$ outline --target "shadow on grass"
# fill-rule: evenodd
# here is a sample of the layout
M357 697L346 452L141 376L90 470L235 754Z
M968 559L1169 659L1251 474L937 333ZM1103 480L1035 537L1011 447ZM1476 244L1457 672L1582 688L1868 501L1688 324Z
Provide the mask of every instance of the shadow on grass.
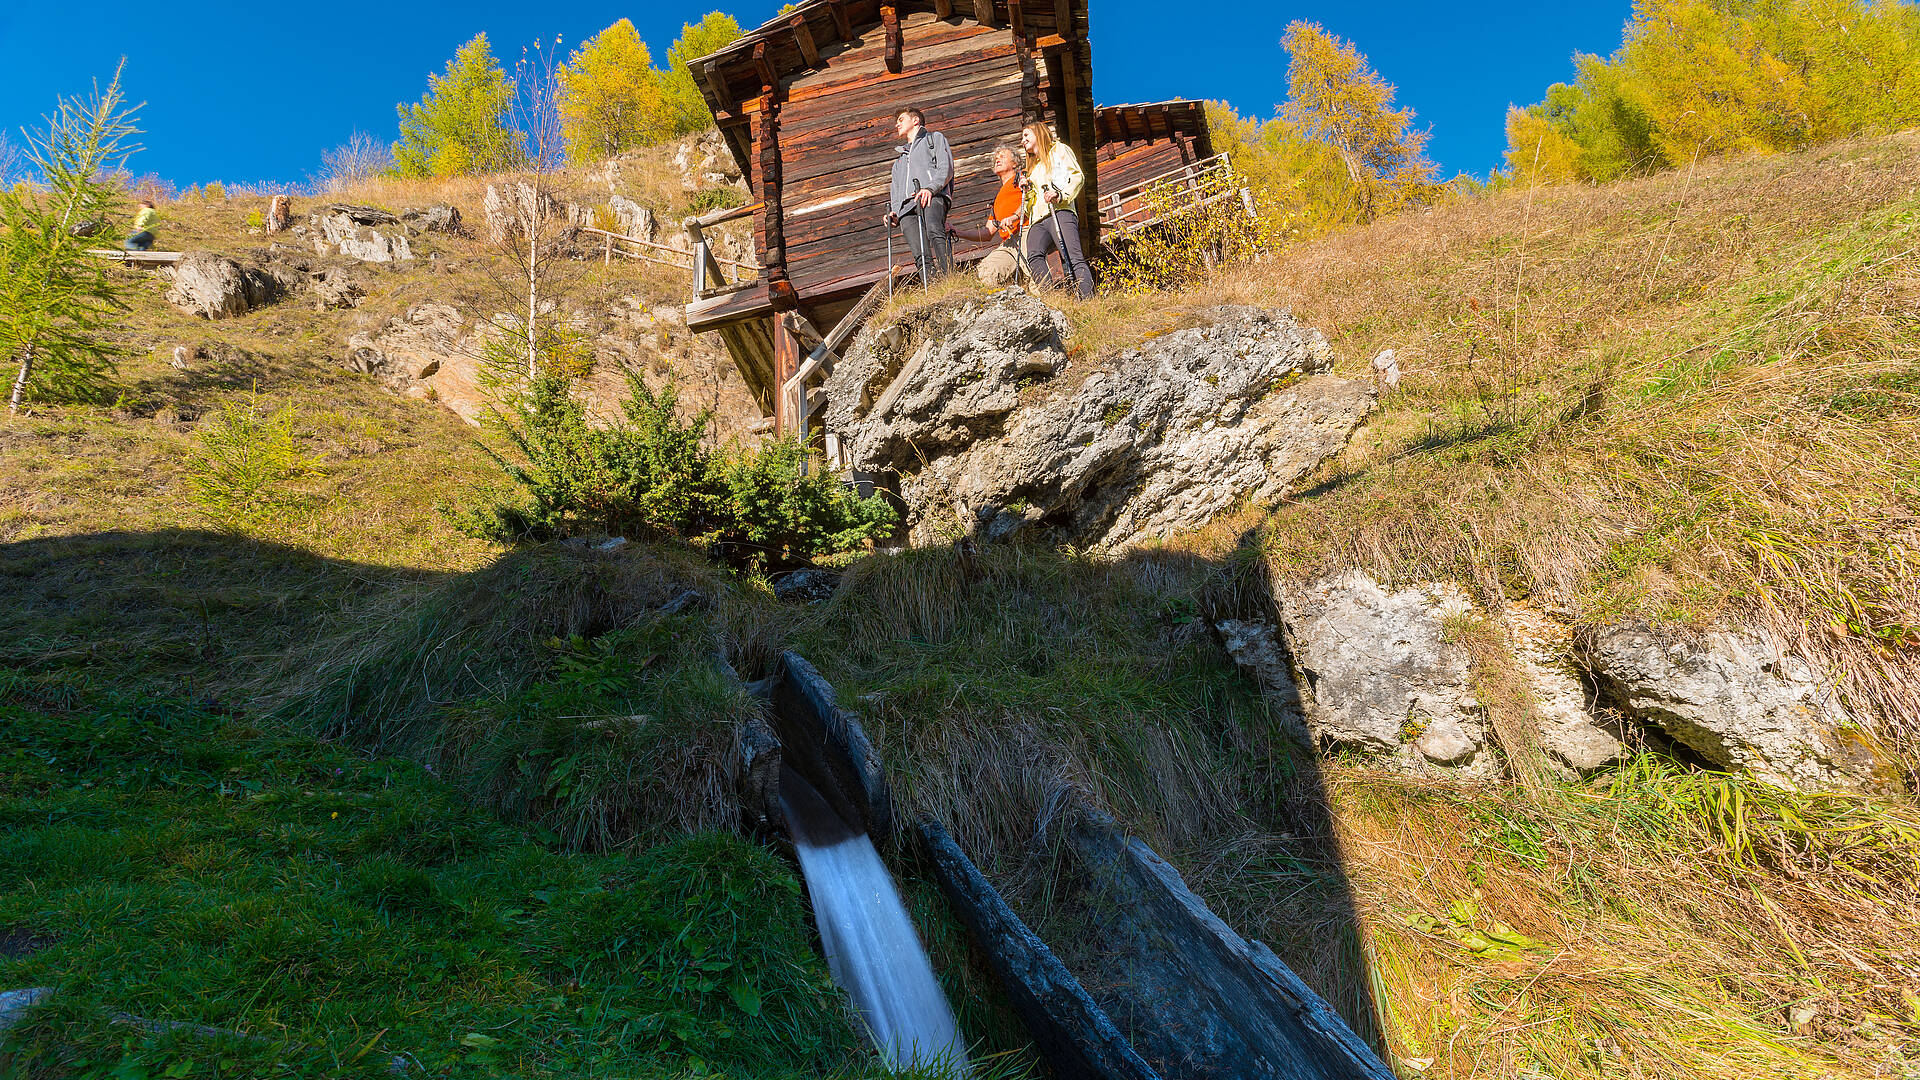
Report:
M395 585L446 577L322 557L296 547L226 533L183 529L34 538L0 545L0 663L33 668L59 667L82 671L111 685L142 684L167 692L217 696L291 644L315 632L329 614Z

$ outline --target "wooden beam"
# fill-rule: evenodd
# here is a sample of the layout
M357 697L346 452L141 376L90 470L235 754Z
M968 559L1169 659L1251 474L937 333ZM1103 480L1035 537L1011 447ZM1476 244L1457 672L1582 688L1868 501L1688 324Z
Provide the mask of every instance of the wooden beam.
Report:
M894 74L900 74L903 66L903 40L897 5L893 0L882 0L880 11L883 31L885 38L885 65L888 71Z
M1064 39L1071 39L1077 36L1074 24L1072 0L1053 0L1053 6L1055 18L1055 33Z
M776 90L769 89L760 96L754 128L754 143L758 193L761 197L761 209L757 215L756 226L761 240L762 260L769 285L787 283L783 214L781 204L781 166L777 135L777 118L778 108ZM756 45L756 55L765 50L763 42Z
M844 42L854 40L855 36L846 8L846 0L829 0L829 9L839 40Z
M740 105L731 90L726 73L720 62L716 60L708 63L705 67L706 82L713 95L715 102L723 112L738 113Z
M936 18L943 20L951 18L953 14L953 0L934 0L934 6Z
M789 20L797 48L810 68L820 67L820 54L804 15L796 14Z
M1021 105L1023 122L1033 122L1043 118L1044 104L1041 100L1039 89L1039 75L1026 34L1021 0L1008 0L1008 19L1014 41L1018 66L1021 73Z
M991 28L997 28L998 24L995 0L973 0L975 20L982 25Z
M763 39L754 44L752 55L753 62L762 82L762 93L767 94L778 87L779 79L772 66L767 42Z
M1067 39L1057 34L1043 35L1035 41L1035 46L1043 52L1059 51L1065 49L1069 43Z

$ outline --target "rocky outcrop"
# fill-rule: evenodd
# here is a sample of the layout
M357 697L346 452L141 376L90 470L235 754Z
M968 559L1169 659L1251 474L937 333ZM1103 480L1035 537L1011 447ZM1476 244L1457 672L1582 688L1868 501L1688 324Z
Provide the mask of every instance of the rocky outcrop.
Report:
M1502 772L1481 705L1472 691L1469 653L1447 630L1447 620L1469 615L1474 607L1462 589L1446 584L1390 591L1364 574L1354 572L1306 584L1281 587L1279 596L1287 647L1302 677L1301 695L1308 727L1321 744L1377 756L1406 771L1429 774L1442 771L1470 778L1494 777Z
M317 253L338 255L363 262L390 263L409 260L413 257L410 244L403 230L392 228L382 231L379 226L399 226L400 220L392 214L376 208L343 204L331 204L320 208L309 216L310 239Z
M629 198L617 194L610 197L608 206L615 220L617 230L624 235L647 241L658 240L658 229L655 215L650 209Z
M232 259L209 252L191 252L184 255L170 270L174 282L165 294L166 301L188 312L208 318L236 317L269 298L272 280L250 270Z
M559 198L555 193L530 181L520 180L486 187L483 208L489 243L499 244L527 235L530 229L538 228L543 236L550 230L556 235L591 225L592 209Z
M402 211L400 220L417 233L436 233L460 235L464 233L459 210L451 205L442 204L421 208L412 208Z
M1503 613L1514 660L1526 679L1538 725L1540 747L1552 768L1564 775L1588 773L1614 763L1627 752L1623 743L1596 719L1584 671L1579 668L1570 627L1565 622L1525 605L1509 604Z
M1659 634L1644 625L1609 627L1582 641L1582 661L1591 672L1604 700L1634 720L1655 727L1717 767L1742 770L1768 783L1796 790L1871 790L1884 784L1875 774L1876 757L1871 741L1845 711L1831 681L1823 679L1804 660L1787 654L1778 644L1750 631L1720 628L1689 638Z
M619 298L602 313L571 312L565 321L592 345L596 364L582 386L591 415L612 415L627 392L626 372L637 372L656 388L670 378L676 382L684 409L713 411L713 431L722 440L742 433L760 414L736 369L713 341L688 334L679 304L652 305L634 298ZM374 376L397 394L436 401L471 423L480 423L494 400L481 379L482 360L489 345L518 324L516 315L501 314L477 319L446 303L429 302L412 305L397 318L365 319L346 341L341 361L352 370Z
M1368 383L1330 377L1331 352L1322 336L1283 313L1225 307L1202 313L1207 322L1126 351L1075 381L1062 343L1063 316L1016 288L980 300L970 298L933 305L892 326L868 328L826 382L826 424L843 439L851 468L869 472L898 471L913 541L926 544L956 532L996 540L1037 525L1080 547L1113 550L1199 526L1239 500L1269 501L1341 448L1373 404Z
M1050 378L1066 367L1066 316L1022 292L1014 291L980 307L966 306L954 313L954 332L931 334L904 360L898 354L908 337L903 326L894 326L863 348L856 347L828 381L827 429L848 432L848 451L856 468L866 471L913 471L921 462L962 452L979 440L1003 434L1007 419L1019 405L1023 383Z

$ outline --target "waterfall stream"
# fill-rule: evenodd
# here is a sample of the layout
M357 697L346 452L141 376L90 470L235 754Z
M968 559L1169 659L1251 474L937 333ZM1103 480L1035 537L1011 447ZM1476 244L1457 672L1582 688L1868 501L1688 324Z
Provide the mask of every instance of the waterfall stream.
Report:
M852 1000L874 1043L890 1067L946 1066L956 1078L968 1076L965 1042L894 882L867 834L842 820L812 786L789 767L781 769L780 800L797 852L831 973Z

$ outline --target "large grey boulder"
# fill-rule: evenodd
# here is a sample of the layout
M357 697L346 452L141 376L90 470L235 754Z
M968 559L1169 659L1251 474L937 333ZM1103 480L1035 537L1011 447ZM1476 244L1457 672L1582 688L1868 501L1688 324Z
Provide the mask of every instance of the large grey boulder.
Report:
M1042 523L1067 543L1110 551L1198 526L1243 498L1267 503L1342 447L1374 403L1368 383L1327 376L1332 352L1322 336L1283 313L1240 307L1204 311L1204 325L1164 335L1076 379L1062 346L1063 317L1014 288L982 300L964 299L933 305L892 326L868 328L827 382L825 423L840 436L856 471L899 471L912 541L927 544L957 533L997 540Z
M400 219L417 232L431 232L457 234L462 233L461 216L457 207L446 204L437 204L423 208L411 208L402 212Z
M863 471L914 470L925 460L962 451L979 439L999 435L1019 402L1023 381L1055 376L1068 362L1063 342L1068 326L1064 315L1017 289L981 302L968 301L929 316L943 324L922 334L910 356L898 357L906 336L898 324L853 350L828 380L826 420L829 429L849 432L848 452L853 467Z
M1390 591L1363 573L1351 572L1307 583L1283 586L1278 590L1286 645L1302 678L1300 693L1308 726L1320 744L1376 757L1382 764L1417 774L1488 778L1502 774L1482 708L1473 691L1469 653L1446 626L1450 619L1472 617L1473 603L1460 587L1441 583Z
M657 240L657 224L655 215L650 209L627 197L617 194L610 197L608 205L619 231L624 235L647 241Z
M1744 771L1761 780L1788 789L1811 791L1854 791L1881 788L1872 741L1845 711L1833 683L1765 636L1743 629L1718 628L1692 638L1660 634L1642 624L1602 629L1583 642L1582 657L1606 700L1635 720L1655 726L1717 766Z

